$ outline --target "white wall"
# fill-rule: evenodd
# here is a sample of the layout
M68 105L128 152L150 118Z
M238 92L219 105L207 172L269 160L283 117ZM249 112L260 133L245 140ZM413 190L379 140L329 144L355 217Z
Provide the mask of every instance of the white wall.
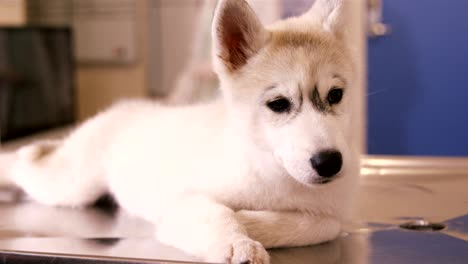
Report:
M354 127L354 136L355 144L359 149L361 153L366 153L367 125L367 85L366 81L367 42L367 0L348 0L348 9L349 27L348 36L349 46L352 48L356 55L356 61L358 68L358 72L356 88L359 90L356 93L356 100L353 107L355 116L355 120L353 121Z
M198 0L150 0L150 35L150 68L149 83L151 94L155 96L166 96L173 86L177 75L181 73L184 65L188 60L192 49L198 11L202 1Z

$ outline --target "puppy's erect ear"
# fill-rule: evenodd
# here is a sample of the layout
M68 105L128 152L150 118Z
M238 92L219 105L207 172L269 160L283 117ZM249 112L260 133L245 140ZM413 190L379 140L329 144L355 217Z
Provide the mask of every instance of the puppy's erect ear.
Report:
M346 14L344 4L345 0L316 0L316 1L309 11L303 15L304 18L310 21L314 24L320 26L324 30L332 33L340 38L344 36L344 31L346 18Z
M246 64L249 59L253 56L264 46L269 34L248 4L243 0L220 0L215 11L212 27L213 48L215 64L216 68L221 67L228 72L232 73L239 69Z

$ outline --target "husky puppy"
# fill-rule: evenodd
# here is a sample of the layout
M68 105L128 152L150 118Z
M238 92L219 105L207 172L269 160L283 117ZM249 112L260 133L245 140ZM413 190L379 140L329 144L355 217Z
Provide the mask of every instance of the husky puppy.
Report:
M351 136L351 104L354 92L354 67L350 53L345 45L342 0L317 0L311 10L301 16L281 21L267 28L262 25L256 15L244 0L220 0L215 11L212 28L214 68L220 79L221 98L207 103L181 107L170 107L147 101L130 101L117 104L84 123L63 140L35 143L2 157L13 160L6 179L25 190L35 200L48 205L79 207L91 203L104 193L110 192L124 210L155 223L157 239L209 262L246 263L270 263L266 248L304 246L332 240L338 236L350 210L350 202L357 182L359 159L353 150Z

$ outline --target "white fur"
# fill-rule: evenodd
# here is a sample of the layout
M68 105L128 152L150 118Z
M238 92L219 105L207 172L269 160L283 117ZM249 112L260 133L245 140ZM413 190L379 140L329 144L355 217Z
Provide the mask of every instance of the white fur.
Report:
M11 178L9 176L12 165L17 159L17 157L16 153L2 153L0 152L0 187L10 187L14 185L14 183Z
M321 93L338 83L330 76L337 71L348 79L348 86L352 86L353 77L346 58L344 64L328 61L328 50L338 49L333 44L325 50L291 49L275 50L275 54L269 54L269 48L262 48L268 40L269 31L261 26L243 0L221 0L214 17L214 39L215 55L222 48L216 30L225 26L222 19L224 7L231 5L230 12L241 12L240 17L249 23L249 32L260 33L251 35L254 54L238 72L229 72L221 59L214 59L221 80L222 98L213 102L183 107L170 107L147 101L134 101L119 103L85 123L63 141L34 144L21 149L9 177L35 199L46 204L78 207L93 201L104 192L110 191L126 210L155 224L157 238L166 243L182 249L206 261L237 263L270 263L265 248L309 245L331 240L337 237L350 209L350 202L357 179L358 158L351 148L350 136L351 124L349 100L352 100L352 87L346 88L347 99L335 109L336 115L325 115L316 111L305 96L302 110L294 117L275 114L265 107L265 101L279 94L287 96L295 103L302 90L296 88L319 81ZM310 156L325 148L338 148L343 154L344 164L339 178L329 184L315 185L311 181L318 176L310 165ZM323 39L333 38L334 19L325 19L327 15L336 16L336 1L318 0L324 30ZM308 31L309 23L300 24L298 18L275 25L271 30L284 28L289 31ZM270 84L276 84L275 88L265 91ZM311 12L301 18L307 22ZM339 42L337 38L329 43Z

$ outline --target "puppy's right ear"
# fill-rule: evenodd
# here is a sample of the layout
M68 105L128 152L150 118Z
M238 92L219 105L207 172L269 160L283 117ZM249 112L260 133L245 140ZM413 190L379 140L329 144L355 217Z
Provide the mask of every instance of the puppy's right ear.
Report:
M246 64L248 60L258 52L265 44L269 36L268 32L261 23L252 9L244 0L220 0L215 10L212 27L212 32L214 59L215 68L220 74L220 70L227 73L234 73Z

